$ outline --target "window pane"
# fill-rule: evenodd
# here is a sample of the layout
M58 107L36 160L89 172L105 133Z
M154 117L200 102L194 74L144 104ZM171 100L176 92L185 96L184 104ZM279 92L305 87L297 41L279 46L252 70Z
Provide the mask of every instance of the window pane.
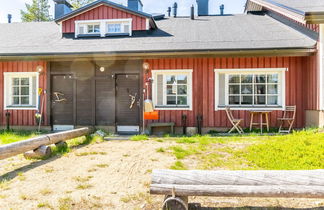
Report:
M258 83L265 83L266 81L266 75L255 75L255 82Z
M240 92L240 86L238 85L229 85L229 94L239 94Z
M29 87L21 87L21 95L29 95Z
M255 94L265 94L265 85L255 85Z
M187 105L187 96L178 96L177 100L177 104L180 105Z
M270 94L278 94L278 85L268 85L268 88L267 93Z
M229 83L240 83L240 75L229 75Z
M253 92L253 86L251 85L242 85L241 88L241 94L252 94Z
M167 104L170 105L175 105L176 103L176 96L167 96Z
M19 105L19 97L13 97L13 105Z
M269 101L267 101L268 105L278 105L278 96L268 96L267 100Z
M229 96L229 104L240 104L240 97L238 96Z
M24 105L28 105L29 103L29 97L21 97L21 104Z
M272 74L267 76L268 80L268 83L278 83L278 74Z
M244 83L252 83L253 75L242 75L241 78L241 82Z
M13 87L13 95L19 95L19 87Z
M19 85L19 78L13 78L13 82L12 80L13 85Z
M242 96L242 100L241 104L245 104L252 105L253 103L253 96Z
M29 85L29 78L21 78L21 85Z
M174 76L170 76L169 74L166 78L167 84L176 84L176 83L175 80L176 82L176 77Z
M95 25L94 28L94 32L96 33L100 33L100 26L99 25Z
M178 86L174 85L167 85L167 94L170 95L176 94L177 89L175 88Z
M93 25L88 25L88 33L92 33L93 31Z
M256 96L255 99L255 104L265 104L265 96Z
M187 76L183 75L178 75L177 78L177 83L180 84L187 84Z
M180 95L186 95L187 93L187 86L185 85L178 85L178 90L177 94Z

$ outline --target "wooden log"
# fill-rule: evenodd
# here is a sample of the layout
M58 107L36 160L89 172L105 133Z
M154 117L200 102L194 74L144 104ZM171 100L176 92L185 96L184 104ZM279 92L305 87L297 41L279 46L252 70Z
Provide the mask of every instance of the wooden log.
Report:
M86 135L89 133L89 128L81 128L79 129L78 129L67 131L56 133L44 135L36 137L30 139L17 142L0 146L0 160L32 150L33 150L43 145L47 145L54 144L61 141L64 141L78 137Z
M173 188L176 196L205 196L228 197L275 197L298 198L324 198L324 186L308 186L294 185L278 186L280 185L272 186L249 186L217 185L183 185L161 184L152 184L150 188L150 193L152 194L171 195Z
M43 145L38 148L32 151L25 152L24 155L25 158L42 158L49 157L51 155L52 151L50 146L47 146Z
M276 170L272 171L260 170L262 171L211 171L189 170L185 171L171 170L153 170L152 177L152 184L164 184L187 185L247 185L251 186L268 185L295 185L324 186L324 170L286 170L280 171Z

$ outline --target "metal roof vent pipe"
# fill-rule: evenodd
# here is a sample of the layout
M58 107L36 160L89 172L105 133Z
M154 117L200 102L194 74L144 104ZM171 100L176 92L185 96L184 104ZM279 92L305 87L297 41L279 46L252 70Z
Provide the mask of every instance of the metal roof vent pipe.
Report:
M194 20L194 5L192 5L191 8L191 14L190 12L191 16L190 14L191 20Z
M175 2L173 6L173 15L176 19L177 15L177 10L178 6L176 2Z
M168 17L172 16L171 15L171 7L168 7L167 13L168 11Z
M198 9L198 16L208 16L209 14L209 0L195 0L197 1Z
M10 14L9 13L7 17L8 19L8 23L11 23L12 21L12 15Z
M225 7L223 3L221 6L220 4L220 15L223 16L224 14L224 9Z

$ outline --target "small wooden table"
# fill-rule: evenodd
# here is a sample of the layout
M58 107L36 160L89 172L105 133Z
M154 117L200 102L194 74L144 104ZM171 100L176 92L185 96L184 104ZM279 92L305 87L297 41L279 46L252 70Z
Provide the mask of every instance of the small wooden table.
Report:
M255 125L256 125L260 126L261 134L263 131L263 126L266 126L267 128L268 133L269 131L269 113L271 113L271 111L257 110L252 110L254 111L250 111L251 116L250 123L250 131L252 131L252 127ZM253 122L254 116L255 115L260 115L260 122ZM265 116L265 120L267 121L263 122L263 115Z

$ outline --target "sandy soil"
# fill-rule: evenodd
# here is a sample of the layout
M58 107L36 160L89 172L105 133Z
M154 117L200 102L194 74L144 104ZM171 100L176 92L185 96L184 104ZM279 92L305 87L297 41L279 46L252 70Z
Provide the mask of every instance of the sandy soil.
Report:
M168 168L174 163L175 159L171 154L155 152L157 148L170 146L173 142L165 142L147 141L143 142L121 141L112 141L87 146L77 149L61 157L55 157L45 161L36 161L26 160L21 156L0 161L0 180L5 179L9 180L0 184L0 209L69 209L70 206L74 209L160 209L163 197L159 196L150 196L148 192L150 181L151 169L163 169ZM199 198L191 197L190 202L199 203L203 206L212 207L235 207L244 206L267 207L291 207L324 209L324 200L302 199L234 198Z

